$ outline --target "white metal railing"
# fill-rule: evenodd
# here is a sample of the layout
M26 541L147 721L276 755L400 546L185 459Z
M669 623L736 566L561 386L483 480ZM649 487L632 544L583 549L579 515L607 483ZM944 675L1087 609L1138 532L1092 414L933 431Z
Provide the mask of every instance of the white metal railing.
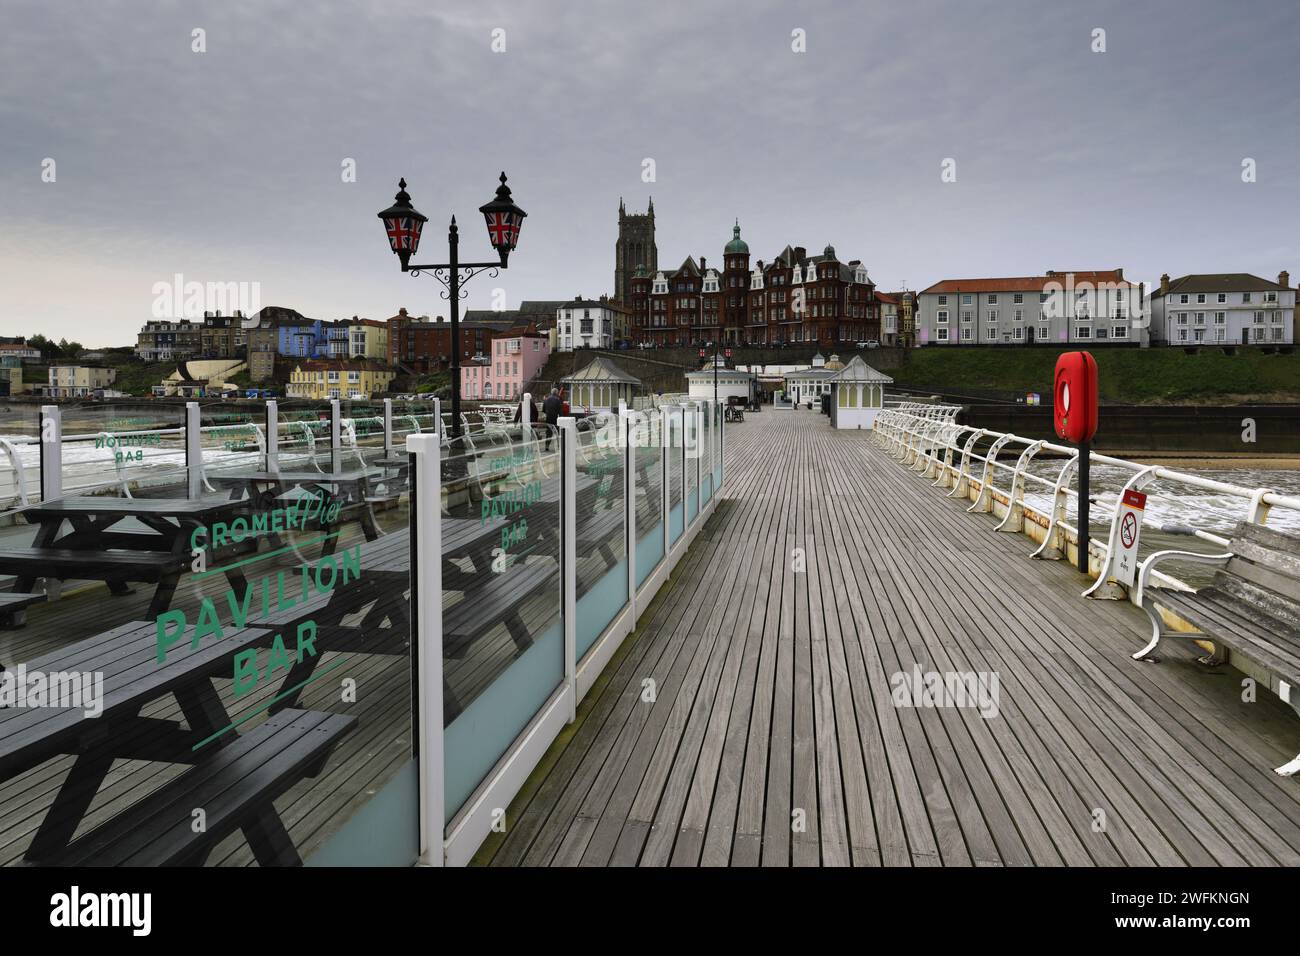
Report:
M1078 547L1078 527L1068 519L1072 509L1077 516L1079 449L1050 442L955 423L960 407L903 403L884 410L875 422L874 437L908 467L949 491L949 497L973 500L967 511L991 513L1002 519L994 530L1023 532L1040 543L1033 557L1061 559L1068 556L1069 546ZM1097 579L1083 595L1117 597L1126 592L1138 604L1141 595L1113 580L1121 501L1126 491L1143 491L1158 482L1215 494L1240 503L1242 520L1265 525L1272 508L1300 510L1300 498L1260 488L1250 488L1157 465L1145 465L1091 451L1090 463L1117 468L1124 480L1118 493L1090 491L1089 499L1095 514L1107 517L1109 527L1103 541L1090 536L1088 562ZM1219 533L1180 522L1159 522L1147 510L1142 514L1142 526L1168 534L1191 536L1225 549L1231 541ZM1028 467L1043 452L1058 456L1063 462L1053 478L1038 474ZM1153 569L1151 576L1167 586L1191 590L1187 582ZM1031 491L1038 491L1047 501L1045 507L1029 500ZM1148 490L1149 498L1160 499L1162 493Z

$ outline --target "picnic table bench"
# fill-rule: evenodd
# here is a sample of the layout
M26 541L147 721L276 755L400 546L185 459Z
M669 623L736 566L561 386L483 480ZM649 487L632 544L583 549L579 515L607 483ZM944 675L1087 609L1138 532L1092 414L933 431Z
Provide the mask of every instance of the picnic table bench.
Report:
M41 594L6 592L0 592L0 627L21 627L25 622L25 612L27 607L45 600L45 595Z
M245 627L193 649L178 647L162 663L158 663L156 622L131 622L25 663L28 673L102 674L102 709L96 717L87 714L82 701L73 706L0 708L0 780L7 780L57 756L70 753L76 757L25 853L26 862L54 865L84 861L121 862L109 846L128 847L128 834L137 833L153 818L159 828L145 831L159 840L156 850L170 862L200 861L211 846L213 820L209 817L207 834L189 832L195 795L211 793L219 831L243 827L260 864L290 862L292 847L271 801L300 779L316 772L335 742L355 724L350 718L324 721L299 716L239 735L211 680L229 670L234 654L260 645L271 636L265 628ZM72 839L115 760L144 760L204 766L203 774L184 773L147 798L137 817L112 818L73 843ZM187 723L140 716L146 705L168 694L174 696ZM184 828L165 811L172 806L184 815ZM235 749L219 762L208 764L228 746Z
M208 481L215 486L230 489L232 501L245 497L258 507L269 510L277 505L285 506L294 504L302 494L320 495L328 494L340 503L339 521L358 520L367 540L374 540L379 534L368 500L372 481L383 477L382 470L366 467L333 472L299 471L260 471L216 473L207 476ZM332 553L335 539L331 538L324 542L324 553Z
M1300 686L1300 537L1250 522L1241 522L1234 531L1227 554L1203 554L1177 550L1156 551L1142 563L1138 581L1138 600L1152 622L1151 641L1132 656L1136 659L1148 658L1163 637L1213 641L1215 653L1201 661L1215 665L1227 661L1229 655L1242 658L1267 676L1268 687L1285 702L1300 710L1300 699L1293 700L1293 691ZM1167 561L1222 563L1210 584L1195 591L1147 585L1154 568ZM1161 607L1199 629L1193 633L1169 630L1160 613ZM1290 776L1300 770L1300 756L1275 770L1279 775Z
M129 582L153 583L157 585L148 613L155 616L168 608L181 574L190 564L189 545L193 529L224 521L247 511L250 503L211 496L200 498L133 499L104 496L89 496L57 500L23 510L25 517L39 526L31 547L0 549L0 573L16 575L15 592L31 592L38 578L104 581L114 595L130 593ZM226 574L233 586L243 588L243 573L234 568ZM126 530L120 524L133 518L144 530ZM67 533L62 532L65 522L71 527Z
M285 708L212 755L60 851L34 861L42 865L73 866L201 866L217 843L241 828L259 865L301 866L302 861L272 803L301 779L318 776L337 741L356 727L357 717ZM203 832L193 831L193 808L202 808L206 818Z

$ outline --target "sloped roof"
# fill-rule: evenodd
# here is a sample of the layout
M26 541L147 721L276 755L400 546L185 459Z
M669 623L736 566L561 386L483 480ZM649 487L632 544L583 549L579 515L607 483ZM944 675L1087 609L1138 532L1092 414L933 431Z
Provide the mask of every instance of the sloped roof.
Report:
M1246 273L1230 273L1226 274L1191 274L1172 280L1169 285L1169 294L1270 291L1288 291L1288 287L1277 282ZM1157 287L1152 293L1151 298L1160 298L1164 293Z
M640 386L642 381L623 370L611 360L601 355L597 355L594 359L581 369L562 379L564 383L579 382L597 382L624 383Z
M938 293L1042 292L1047 283L1063 284L1068 276L1072 275L1075 286L1085 283L1095 285L1099 283L1111 283L1119 286L1136 288L1136 284L1123 279L1120 269L1110 270L1065 272L1060 271L1038 276L1032 276L943 280L923 290L921 294Z
M892 378L866 364L860 356L853 356L846 366L834 375L829 381L834 382L852 382L893 383Z
M800 379L823 380L831 378L835 374L834 370L827 369L823 367L816 367L797 371L785 373L784 377L788 380L791 379Z

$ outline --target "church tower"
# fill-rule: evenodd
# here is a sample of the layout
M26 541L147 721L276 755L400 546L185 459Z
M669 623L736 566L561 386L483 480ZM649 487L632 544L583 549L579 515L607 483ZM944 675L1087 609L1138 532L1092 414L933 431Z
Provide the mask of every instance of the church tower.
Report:
M644 267L648 275L652 275L658 270L653 201L649 201L647 214L628 214L620 197L618 237L616 243L616 260L614 298L626 305L628 301L631 280L639 266Z

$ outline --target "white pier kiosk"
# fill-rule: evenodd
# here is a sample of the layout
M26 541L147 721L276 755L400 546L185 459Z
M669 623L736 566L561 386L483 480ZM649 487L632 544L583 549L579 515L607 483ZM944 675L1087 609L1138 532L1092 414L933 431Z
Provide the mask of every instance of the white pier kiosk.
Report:
M859 356L854 356L847 365L828 380L831 392L830 415L832 427L839 429L872 429L876 418L883 407L885 385L892 384L893 379L868 365Z

